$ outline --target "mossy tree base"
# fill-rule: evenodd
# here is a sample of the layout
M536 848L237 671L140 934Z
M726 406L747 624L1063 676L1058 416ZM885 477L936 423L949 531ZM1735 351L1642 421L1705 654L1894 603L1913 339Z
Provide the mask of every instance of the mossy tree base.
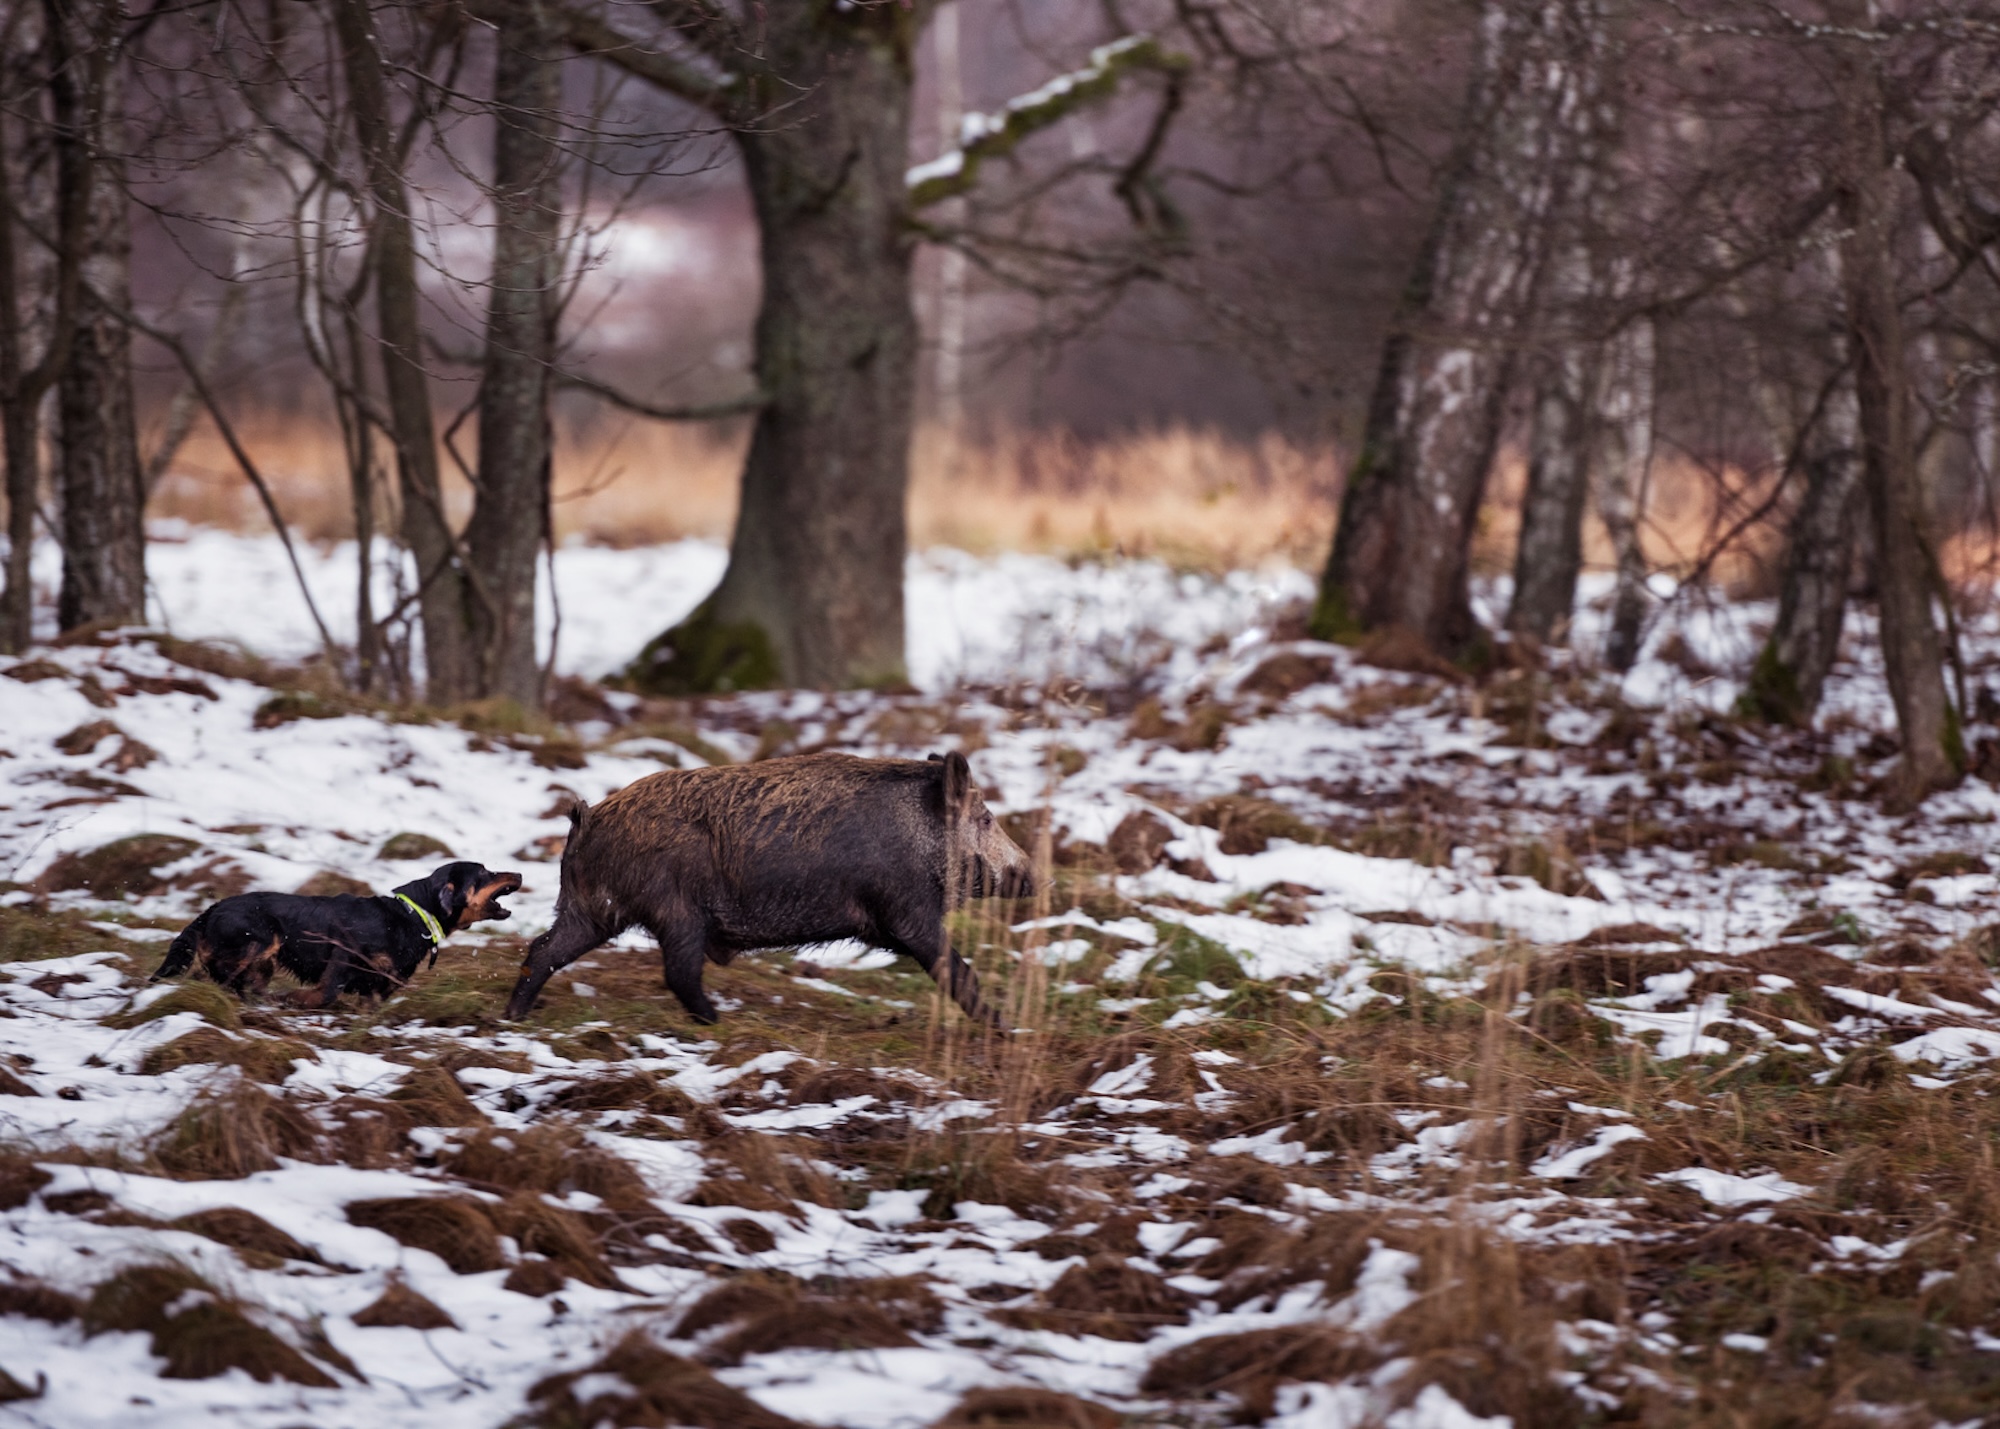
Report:
M754 621L725 622L717 618L712 602L705 602L680 623L650 641L626 670L626 680L635 691L662 697L768 689L780 684L780 671L769 634Z
M1779 655L1774 642L1767 642L1760 653L1736 705L1738 716L1771 724L1806 728L1812 720L1811 704L1802 690L1798 672Z

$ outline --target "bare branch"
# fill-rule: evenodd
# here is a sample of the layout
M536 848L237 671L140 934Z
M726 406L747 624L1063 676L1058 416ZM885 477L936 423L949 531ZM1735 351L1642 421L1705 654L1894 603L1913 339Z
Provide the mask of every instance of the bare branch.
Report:
M905 175L909 207L920 209L971 191L983 161L1012 153L1026 138L1115 93L1120 78L1134 70L1149 69L1179 77L1192 66L1188 57L1165 49L1151 36L1133 35L1094 49L1086 67L1056 77L1036 90L1013 99L999 114L969 113L961 121L960 146L928 162L911 168Z

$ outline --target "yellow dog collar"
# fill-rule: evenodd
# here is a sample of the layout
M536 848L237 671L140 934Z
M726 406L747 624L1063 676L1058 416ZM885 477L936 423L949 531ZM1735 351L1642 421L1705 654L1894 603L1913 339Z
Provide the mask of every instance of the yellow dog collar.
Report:
M430 943L435 946L441 942L443 932L436 918L404 894L397 893L393 895L419 917L426 931Z

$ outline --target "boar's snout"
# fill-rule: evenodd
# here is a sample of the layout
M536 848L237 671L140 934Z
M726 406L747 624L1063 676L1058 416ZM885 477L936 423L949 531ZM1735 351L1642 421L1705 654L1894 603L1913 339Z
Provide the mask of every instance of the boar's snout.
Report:
M983 806L972 821L969 875L966 880L966 896L973 897L1026 898L1037 892L1038 886L1031 859Z

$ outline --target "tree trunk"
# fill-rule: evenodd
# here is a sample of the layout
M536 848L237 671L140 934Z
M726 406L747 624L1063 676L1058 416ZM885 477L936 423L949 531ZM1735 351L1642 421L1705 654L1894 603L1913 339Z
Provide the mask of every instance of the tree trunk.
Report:
M421 590L419 605L424 640L427 698L438 705L464 700L473 684L464 613L464 581L442 500L427 374L424 364L412 225L385 73L367 0L334 0L333 12L356 136L364 158L372 213L368 225L369 262L373 273L384 387L397 455L403 539L414 557Z
M1834 39L1838 70L1843 229L1840 250L1849 345L1853 354L1863 479L1875 528L1882 650L1903 744L1900 761L1884 792L1885 806L1903 811L1961 778L1965 760L1958 717L1946 694L1939 637L1930 604L1937 587L1911 429L1909 382L1893 252L1896 173L1882 135L1886 101L1872 55L1853 42ZM1857 6L1844 4L1831 8L1857 26L1867 22Z
M793 5L765 11L766 68L796 97L777 119L741 129L738 136L760 225L764 293L756 327L756 374L768 401L756 420L727 571L715 593L685 622L652 641L631 668L634 683L660 693L783 685L827 688L893 684L905 680L903 574L907 545L905 504L917 337L910 293L910 239L905 227L912 42L922 7Z
M542 694L535 639L536 560L549 531L551 436L549 407L560 233L556 120L561 100L558 40L542 0L517 0L497 29L493 98L495 137L493 179L494 249L479 416L479 497L465 536L469 562L465 618L476 660L473 694L508 697L530 708L540 706Z
M123 4L59 5L50 1L44 11L53 60L51 85L59 201L65 212L88 205L80 246L81 280L64 363L56 385L59 431L58 491L64 564L57 616L62 630L100 622L143 623L145 612L144 478L138 452L129 330L118 314L130 309L130 238L121 156Z
M1844 379L1832 393L1807 444L1805 494L1791 528L1776 625L1757 659L1742 701L1748 712L1766 721L1808 727L1812 722L1827 676L1837 656L1853 559L1862 472L1855 391Z
M1611 620L1604 655L1605 665L1621 674L1631 669L1640 651L1648 606L1647 565L1639 535L1648 497L1652 453L1655 370L1655 329L1650 319L1639 319L1622 328L1607 343L1596 434L1599 441L1594 459L1597 506L1614 550L1616 571Z
M38 417L42 388L31 389L24 379L24 340L27 317L20 304L23 287L15 238L13 214L16 199L13 169L15 156L9 146L4 126L7 104L0 104L0 453L5 457L9 548L4 587L0 592L0 651L19 654L32 640L33 593L31 568L35 515L40 483L39 425ZM5 39L10 48L21 43L18 12L11 16ZM18 89L7 72L8 101Z
M1458 136L1432 221L1383 353L1358 460L1351 476L1313 621L1315 634L1343 640L1381 628L1406 628L1441 653L1467 654L1478 634L1467 596L1467 552L1500 427L1523 321L1533 309L1562 187L1595 115L1578 97L1589 68L1589 47L1603 29L1588 0L1532 8L1518 0L1486 0L1478 58Z
M1514 587L1507 628L1540 644L1566 643L1582 556L1582 524L1588 481L1597 380L1598 349L1595 343L1568 340L1541 358L1538 368L1529 446L1527 479L1514 572Z

